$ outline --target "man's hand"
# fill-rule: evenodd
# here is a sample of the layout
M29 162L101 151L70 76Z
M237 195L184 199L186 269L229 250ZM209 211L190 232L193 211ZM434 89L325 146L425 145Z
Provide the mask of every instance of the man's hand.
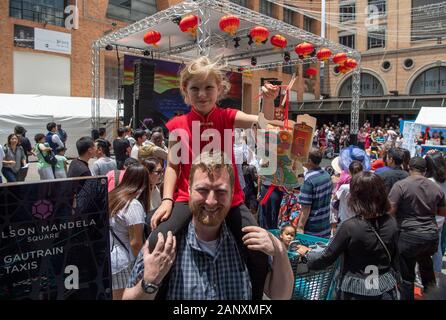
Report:
M303 256L304 255L309 251L311 251L311 249L307 247L302 245L298 245L296 248L296 250L299 254Z
M169 271L175 259L176 247L176 240L171 231L169 231L165 241L162 233L158 233L158 240L154 249L150 254L149 249L149 244L148 239L143 248L144 270L144 281L148 283L160 284L163 279Z
M257 226L250 226L242 228L242 231L247 233L242 239L245 245L251 250L260 251L270 256L274 256L278 253L279 249L284 249L280 241L280 240L264 229Z

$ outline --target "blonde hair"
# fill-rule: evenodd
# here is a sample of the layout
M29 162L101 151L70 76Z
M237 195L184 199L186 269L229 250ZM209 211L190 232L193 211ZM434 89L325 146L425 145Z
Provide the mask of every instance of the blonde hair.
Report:
M213 180L214 178L214 172L220 172L220 170L226 170L228 173L230 179L229 184L233 190L234 186L235 180L235 175L233 167L231 160L226 153L219 151L213 151L215 152L208 151L204 151L198 156L193 160L192 165L190 170L189 181L189 186L190 190L191 190L195 173L197 169L201 169L202 171L207 173L210 179Z
M222 87L222 91L219 96L217 100L221 100L230 89L231 87L230 83L227 78L224 69L227 65L224 63L222 63L222 59L218 58L214 60L212 60L205 56L202 56L190 62L181 70L180 75L180 90L186 104L191 104L187 97L186 90L187 85L190 80L194 77L199 77L205 79L212 75L215 77L217 84Z

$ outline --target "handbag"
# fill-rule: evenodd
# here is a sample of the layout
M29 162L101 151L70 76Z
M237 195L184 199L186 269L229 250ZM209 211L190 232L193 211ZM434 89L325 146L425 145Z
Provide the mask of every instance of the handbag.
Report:
M57 159L52 151L45 155L39 147L38 145L37 148L41 154L43 158L45 161L46 162L52 166L56 166L57 162Z

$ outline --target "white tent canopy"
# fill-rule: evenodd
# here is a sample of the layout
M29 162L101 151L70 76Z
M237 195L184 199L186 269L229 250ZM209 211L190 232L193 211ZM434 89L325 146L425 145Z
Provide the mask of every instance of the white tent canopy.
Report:
M415 121L416 124L419 124L431 127L438 128L445 128L446 126L446 108L432 107L422 107L420 110L418 115Z
M19 94L0 94L0 142L2 146L7 140L7 136L12 133L16 125L22 125L27 131L26 135L34 146L34 135L38 133L47 134L46 125L49 122L55 122L62 125L62 128L68 133L66 157L76 157L77 155L75 144L78 139L83 136L91 136L91 97L68 97ZM101 99L101 127L107 127L107 135L110 140L114 132L114 121L116 117L116 107L117 101L109 99Z

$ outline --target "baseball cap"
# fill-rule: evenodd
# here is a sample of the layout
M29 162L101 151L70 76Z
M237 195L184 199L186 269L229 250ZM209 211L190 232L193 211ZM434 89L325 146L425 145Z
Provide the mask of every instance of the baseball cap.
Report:
M421 157L414 157L410 159L409 164L409 168L412 169L423 172L426 171L427 166L426 164L426 160Z

